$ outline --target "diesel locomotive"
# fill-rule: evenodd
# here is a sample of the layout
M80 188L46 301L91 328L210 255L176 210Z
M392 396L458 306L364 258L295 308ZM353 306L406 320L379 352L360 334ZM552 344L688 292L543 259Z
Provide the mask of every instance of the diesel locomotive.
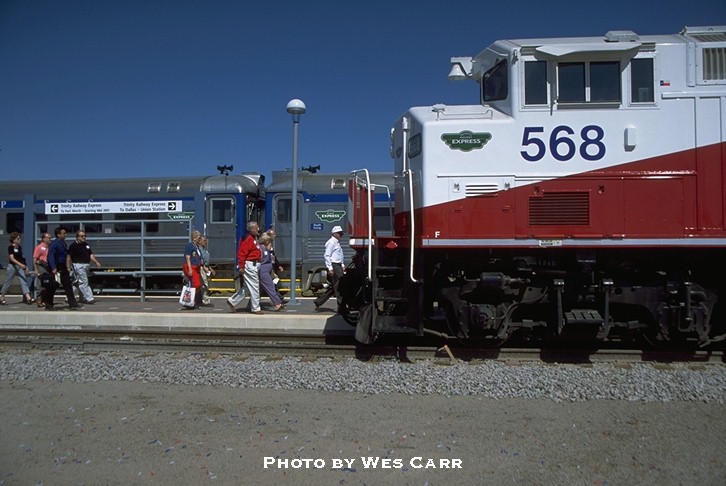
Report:
M452 57L450 79L476 82L480 102L470 105L437 105L409 108L390 129L395 205L393 235L379 234L369 220L372 187L361 170L349 182L351 246L358 251L358 272L349 272L344 290L347 306L357 321L356 337L366 344L385 334L443 334L465 340L481 339L497 345L518 331L530 336L612 339L619 336L641 336L655 344L688 341L705 344L723 323L724 276L722 271L726 245L726 26L688 27L676 35L639 35L631 31L611 31L599 37L498 40L474 57Z

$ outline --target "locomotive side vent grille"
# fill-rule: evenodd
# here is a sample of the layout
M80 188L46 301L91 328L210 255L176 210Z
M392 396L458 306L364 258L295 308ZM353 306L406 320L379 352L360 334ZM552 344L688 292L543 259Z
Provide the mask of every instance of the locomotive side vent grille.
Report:
M705 34L707 33L701 34L690 34L690 37L692 37L698 41L704 43L709 43L722 42L726 41L726 35L722 32L714 32L716 33Z
M489 184L467 184L465 187L465 197L471 197L490 195L496 193L499 189L499 185L495 183Z
M589 225L589 192L552 192L550 193L545 193L540 197L530 197L529 204L529 226L557 225L574 225L585 226Z
M708 48L703 50L703 79L706 81L726 80L726 48Z

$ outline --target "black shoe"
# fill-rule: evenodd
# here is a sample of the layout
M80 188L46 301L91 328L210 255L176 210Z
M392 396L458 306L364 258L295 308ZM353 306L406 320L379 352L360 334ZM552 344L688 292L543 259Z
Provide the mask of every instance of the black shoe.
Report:
M69 310L81 310L85 308L81 305L77 304L75 305L69 306Z
M315 310L316 311L320 311L320 305L316 302L314 302Z
M46 305L45 308L46 311L54 311L56 310L54 306L50 305L52 306Z

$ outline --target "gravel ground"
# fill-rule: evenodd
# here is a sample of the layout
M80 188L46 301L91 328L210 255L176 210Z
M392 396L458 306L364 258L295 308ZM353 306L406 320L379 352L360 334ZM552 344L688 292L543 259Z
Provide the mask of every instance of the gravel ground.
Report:
M726 476L726 365L596 365L588 366L528 364L515 366L494 362L471 365L440 366L432 363L411 364L289 359L271 361L222 355L212 359L199 355L5 351L0 356L0 485L11 484L337 484L443 484L724 485Z

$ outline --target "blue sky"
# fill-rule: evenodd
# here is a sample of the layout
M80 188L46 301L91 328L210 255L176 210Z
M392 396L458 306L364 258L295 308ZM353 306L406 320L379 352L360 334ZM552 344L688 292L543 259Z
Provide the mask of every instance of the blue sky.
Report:
M677 33L684 25L726 25L726 3L722 0L684 1L562 1L460 2L425 0L312 1L62 0L0 0L0 179L13 180L145 177L204 175L216 173L216 165L234 165L235 172L256 171L265 174L290 167L292 154L292 120L285 110L288 100L300 97L308 106L299 128L299 166L321 165L324 172L345 171L365 167L375 171L390 171L389 130L394 120L413 105L478 103L475 83L451 83L447 78L450 56L475 55L497 39L566 36L601 36L609 30L629 29L641 34Z

